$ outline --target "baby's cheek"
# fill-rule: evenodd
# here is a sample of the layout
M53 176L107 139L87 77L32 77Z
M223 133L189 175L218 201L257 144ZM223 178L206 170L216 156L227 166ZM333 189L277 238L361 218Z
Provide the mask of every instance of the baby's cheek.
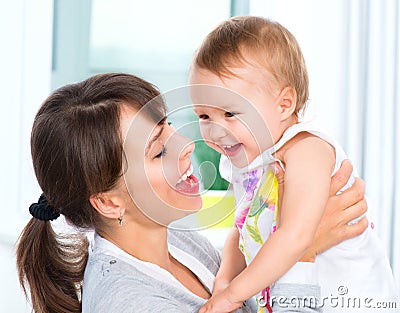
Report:
M200 132L203 139L206 143L206 144L214 149L216 148L211 144L213 141L210 131L210 127L208 126L202 125L202 123L199 124L200 128Z
M202 123L199 123L199 126L202 137L206 144L211 148L222 154L225 154L223 150L218 145L214 144L213 138L212 137L210 133L210 129L209 125L202 125Z

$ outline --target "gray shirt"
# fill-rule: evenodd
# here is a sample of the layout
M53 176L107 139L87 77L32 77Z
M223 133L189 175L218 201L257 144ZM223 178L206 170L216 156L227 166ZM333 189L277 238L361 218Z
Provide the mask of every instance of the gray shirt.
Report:
M92 246L85 272L82 296L82 313L125 313L164 312L168 313L187 312L197 312L206 300L190 292L183 292L182 289L166 282L155 278L147 274L138 267L132 265L108 253L96 252L96 248ZM168 236L168 243L193 256L211 271L215 276L220 265L220 255L208 240L196 232L180 231L174 231L170 230ZM271 295L277 299L291 299L295 296L301 298L319 295L319 288L313 285L291 284L275 284ZM288 309L289 303L282 305L274 306L274 312L318 312L318 310L310 308ZM247 301L242 309L236 312L256 312L257 304L252 298L251 300Z

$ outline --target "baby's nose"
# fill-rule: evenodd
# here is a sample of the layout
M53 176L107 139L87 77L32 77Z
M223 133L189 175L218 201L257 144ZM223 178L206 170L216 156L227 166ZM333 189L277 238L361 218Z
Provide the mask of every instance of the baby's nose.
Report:
M216 123L212 123L212 125L210 125L209 133L210 135L210 139L214 141L217 141L227 135L227 130L223 125Z

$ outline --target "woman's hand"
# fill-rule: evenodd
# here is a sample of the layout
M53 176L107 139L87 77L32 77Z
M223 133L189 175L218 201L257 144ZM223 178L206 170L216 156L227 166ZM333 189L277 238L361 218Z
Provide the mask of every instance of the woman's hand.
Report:
M336 174L332 178L331 182L330 195L327 202L326 208L315 235L313 243L306 252L300 261L307 262L313 262L317 255L345 240L358 236L365 231L368 226L368 221L365 216L356 223L349 225L348 223L354 219L366 213L368 207L364 197L365 188L363 180L357 178L352 186L339 195L335 195L347 182L352 172L353 167L349 161L345 160ZM283 185L284 173L281 168L277 166L278 170L276 174L279 183L280 197L283 193Z
M242 307L243 303L230 299L232 298L229 293L229 288L226 288L225 290L216 295L213 295L200 309L198 313L227 313L232 312L241 307Z

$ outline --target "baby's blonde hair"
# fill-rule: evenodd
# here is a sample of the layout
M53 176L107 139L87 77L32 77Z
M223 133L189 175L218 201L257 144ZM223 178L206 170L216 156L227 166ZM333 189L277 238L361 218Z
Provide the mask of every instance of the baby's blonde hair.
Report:
M215 74L223 77L232 76L237 76L229 69L231 68L246 64L253 65L260 65L270 72L280 88L291 87L296 91L297 99L296 108L294 113L297 115L304 109L308 99L309 91L309 82L307 70L304 58L299 45L294 36L284 27L278 23L264 18L251 16L243 16L230 18L219 25L207 36L195 54L193 65L198 68L208 70Z

